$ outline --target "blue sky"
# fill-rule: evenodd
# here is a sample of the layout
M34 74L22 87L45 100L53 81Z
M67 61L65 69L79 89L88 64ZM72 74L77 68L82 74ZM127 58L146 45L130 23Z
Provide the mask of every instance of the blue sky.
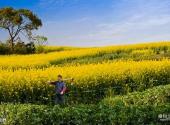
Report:
M35 13L42 19L43 23L43 27L39 29L36 33L42 35L47 36L49 40L48 41L50 45L85 46L101 46L105 45L126 44L136 43L143 42L149 42L166 40L170 40L170 0L0 0L0 8L4 7L9 6L16 8L26 8L31 10ZM0 30L0 40L4 40L7 39L7 35L5 31Z

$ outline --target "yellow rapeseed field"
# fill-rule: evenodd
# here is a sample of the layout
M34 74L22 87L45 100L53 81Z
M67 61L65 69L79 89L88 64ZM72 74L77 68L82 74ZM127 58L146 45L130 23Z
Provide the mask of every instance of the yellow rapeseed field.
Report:
M55 80L56 79L58 74L63 74L64 78L68 78L72 77L76 79L75 84L78 85L86 87L90 86L95 86L99 84L108 84L106 85L115 84L125 84L127 78L130 78L137 83L138 82L139 83L143 81L141 80L147 80L143 78L156 79L164 79L165 76L170 78L170 61L165 59L166 60L160 61L142 61L138 62L132 61L120 61L112 63L92 64L83 65L77 66L68 66L62 67L52 66L48 68L40 69L33 68L28 70L29 69L21 69L14 71L9 69L7 70L0 70L0 82L2 86L6 86L10 85L15 86L22 86L23 84L31 87L32 83L36 84L39 86L45 85L46 83L45 81L51 80ZM140 83L143 84L145 83Z
M132 87L131 85L136 85L135 90L143 90L150 87L155 86L162 84L168 84L170 77L170 60L164 59L158 61L154 60L132 61L129 60L125 61L104 62L96 64L67 65L60 67L56 65L50 65L50 61L71 58L77 58L85 56L95 56L96 54L113 52L120 51L129 52L127 51L133 50L132 54L137 55L138 53L146 55L150 53L150 48L156 48L158 49L170 46L170 42L164 42L160 43L140 44L135 45L119 46L113 46L93 48L86 48L80 49L70 50L59 52L55 52L44 54L24 55L20 55L0 56L0 101L13 101L15 100L21 102L25 100L36 102L37 100L42 101L46 101L51 99L53 92L53 87L48 85L47 82L49 80L56 80L58 74L62 74L64 78L74 78L75 80L74 84L67 83L67 85L70 89L75 88L81 93L82 90L89 90L105 88L117 86L121 87L120 93L125 93L131 91ZM13 67L21 67L19 68L13 71ZM37 68L38 65L42 68Z
M53 52L45 54L24 55L14 55L4 56L0 56L0 68L5 68L16 67L14 68L21 67L28 68L35 67L39 67L46 66L46 67L50 65L50 61L61 60L67 59L70 58L77 58L85 56L95 56L96 54L103 53L109 53L119 51L128 51L137 49L141 50L142 49L146 49L166 47L170 47L170 42L158 42L158 43L140 44L132 45L112 46L93 48L89 48L70 50L58 52Z

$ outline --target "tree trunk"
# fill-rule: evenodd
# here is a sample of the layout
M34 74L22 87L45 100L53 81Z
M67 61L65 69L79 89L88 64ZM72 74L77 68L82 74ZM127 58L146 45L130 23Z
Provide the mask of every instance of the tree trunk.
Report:
M11 30L10 32L10 28L7 28L8 31L10 36L10 41L9 41L11 52L14 53L14 41L15 37L13 37L13 34Z
M10 44L11 52L14 53L14 39L12 37L9 42Z

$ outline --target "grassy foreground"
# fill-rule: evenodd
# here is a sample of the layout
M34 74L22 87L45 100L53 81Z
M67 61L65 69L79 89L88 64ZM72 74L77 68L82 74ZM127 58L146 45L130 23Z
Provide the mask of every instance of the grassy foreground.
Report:
M36 124L41 125L55 125L68 124L66 125L73 124L80 125L85 124L94 125L99 124L111 125L132 124L130 125L143 124L152 124L150 125L168 124L168 122L164 122L158 117L163 114L168 114L170 111L170 84L168 85L164 85L152 88L142 92L134 92L124 96L120 96L110 97L103 100L99 103L94 105L94 104L88 105L90 104L83 104L68 106L37 105L29 104L0 104L0 117L4 119L4 125L34 125Z

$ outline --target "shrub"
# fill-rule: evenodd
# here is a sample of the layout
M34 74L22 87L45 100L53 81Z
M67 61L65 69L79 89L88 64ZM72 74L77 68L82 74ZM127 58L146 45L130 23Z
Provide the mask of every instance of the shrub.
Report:
M11 53L10 50L9 46L7 44L0 42L0 54L2 55L6 54L10 54Z
M24 42L20 41L19 41L14 44L14 48L13 52L12 52L10 47L8 43L0 43L0 53L1 55L10 54L28 54L35 53L35 48L34 43L31 42L26 44Z
M53 106L35 105L25 104L23 105L19 104L13 105L9 104L5 105L0 105L0 117L2 118L6 118L4 125L37 125L71 125L69 124L76 125L80 125L85 124L94 125L98 124L99 125L122 125L126 124L135 125L152 124L156 125L161 123L157 117L161 114L168 114L170 111L170 104L164 104L156 106L151 106L153 105L148 106L144 105L138 106L125 106L121 101L117 101L115 105L102 104L94 105L81 105L65 107L56 106L52 107Z
M130 105L137 105L135 106L144 105L157 105L166 103L170 103L170 84L166 85L163 85L151 88L146 90L142 92L136 92L130 93L126 95L122 96L110 97L106 98L101 102L104 103L105 103L113 105L115 104L116 100L121 100L124 104L129 106Z
M27 49L25 43L23 42L17 42L14 47L14 52L12 53L21 54L26 54L27 53Z

